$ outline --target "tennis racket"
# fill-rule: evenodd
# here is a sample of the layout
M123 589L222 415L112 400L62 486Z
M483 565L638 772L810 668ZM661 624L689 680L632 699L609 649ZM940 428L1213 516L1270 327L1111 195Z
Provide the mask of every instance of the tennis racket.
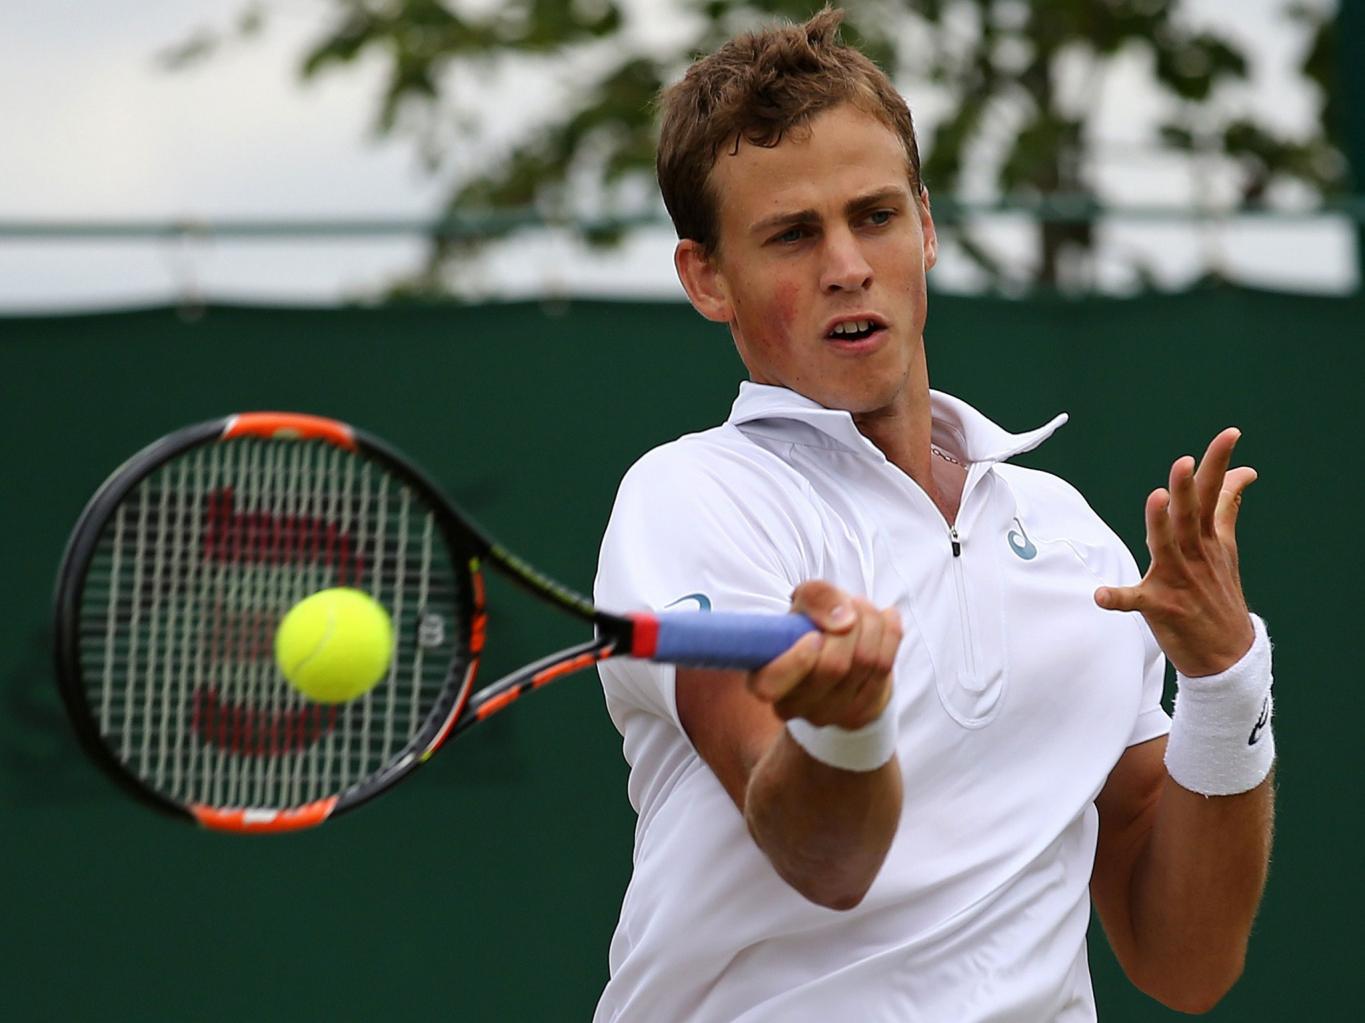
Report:
M168 435L136 454L105 482L85 507L66 549L55 590L56 662L62 697L87 752L129 791L154 806L208 828L255 834L315 826L384 792L425 762L451 737L503 710L528 691L617 655L688 665L754 669L775 658L814 626L804 616L705 613L611 614L535 570L484 534L405 457L374 437L339 421L301 414L256 412L207 421ZM343 704L314 704L285 681L273 658L277 622L298 600L337 585L362 589L380 602L393 618L395 647L388 673L369 693ZM536 596L595 627L593 638L535 661L474 692L488 621L482 570L487 564Z

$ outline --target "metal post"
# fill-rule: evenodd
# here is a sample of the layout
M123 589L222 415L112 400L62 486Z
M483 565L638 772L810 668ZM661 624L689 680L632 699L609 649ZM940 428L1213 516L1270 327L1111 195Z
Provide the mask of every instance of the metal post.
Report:
M1339 0L1337 41L1337 72L1340 101L1337 105L1340 116L1339 130L1345 154L1350 166L1348 181L1350 189L1356 196L1365 191L1365 60L1360 59L1365 50L1365 3L1360 0ZM1356 218L1355 225L1357 277L1357 289L1365 292L1365 218Z

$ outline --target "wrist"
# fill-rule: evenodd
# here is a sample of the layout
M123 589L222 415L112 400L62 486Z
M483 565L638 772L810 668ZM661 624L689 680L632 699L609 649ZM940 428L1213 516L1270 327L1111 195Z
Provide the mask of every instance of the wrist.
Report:
M1232 795L1252 790L1266 778L1274 761L1275 749L1270 723L1273 706L1271 645L1263 620L1252 614L1254 637L1250 650L1235 664L1219 674L1190 678L1177 671L1178 689L1165 758L1168 774L1182 787L1204 795Z
M897 729L892 703L889 702L876 719L857 729L847 729L834 725L818 726L800 718L790 719L786 725L788 734L811 757L830 766L849 771L868 772L878 769L890 760L896 751Z

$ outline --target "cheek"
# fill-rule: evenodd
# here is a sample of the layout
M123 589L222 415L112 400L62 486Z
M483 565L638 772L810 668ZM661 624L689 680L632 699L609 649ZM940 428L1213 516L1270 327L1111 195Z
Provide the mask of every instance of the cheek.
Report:
M736 305L744 335L755 347L769 350L783 347L787 339L795 333L800 314L801 290L797 281L775 281L765 292Z
M770 314L774 323L780 326L784 335L790 333L795 325L799 314L800 290L798 283L791 281L780 281L775 289Z

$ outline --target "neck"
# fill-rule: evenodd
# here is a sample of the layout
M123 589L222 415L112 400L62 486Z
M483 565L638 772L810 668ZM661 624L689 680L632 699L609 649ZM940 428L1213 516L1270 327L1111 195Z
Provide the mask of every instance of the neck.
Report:
M932 423L926 392L923 402L909 408L880 410L873 412L852 415L854 422L859 431L883 453L886 458L927 490L931 484L932 471L930 438Z
M906 375L891 401L881 408L866 412L854 412L852 418L857 429L883 453L886 458L917 482L928 493L933 494L931 451L932 414L928 375L921 346L919 357L912 360Z
M853 415L857 429L882 452L890 462L915 481L939 509L947 522L952 523L956 517L967 475L966 467L952 455L935 455L931 440L932 422L927 385L921 392L921 399L909 402L906 407Z

